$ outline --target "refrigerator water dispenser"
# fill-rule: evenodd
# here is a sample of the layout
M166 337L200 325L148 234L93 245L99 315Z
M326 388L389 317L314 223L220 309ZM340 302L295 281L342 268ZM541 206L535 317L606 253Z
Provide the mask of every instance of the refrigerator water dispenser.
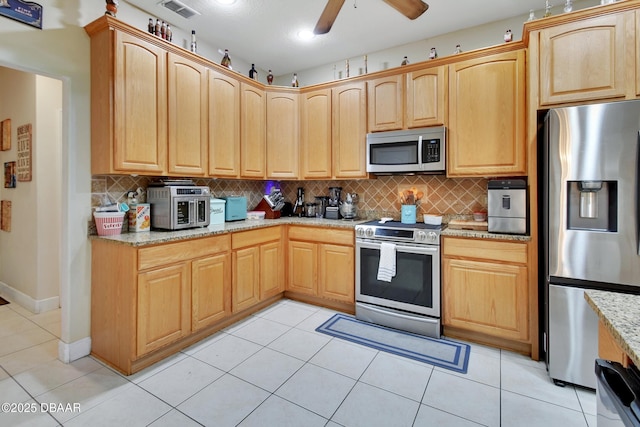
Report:
M569 229L580 230L587 230L613 232L617 231L617 181L567 181L568 190L567 194L568 200L568 212L567 225Z

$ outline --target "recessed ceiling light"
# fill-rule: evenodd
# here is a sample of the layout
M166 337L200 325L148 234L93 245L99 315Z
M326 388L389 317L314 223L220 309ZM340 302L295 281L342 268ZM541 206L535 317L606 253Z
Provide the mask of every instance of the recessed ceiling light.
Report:
M232 4L236 2L236 0L217 0L217 2L224 5L228 5Z
M312 39L316 36L315 35L312 30L304 29L297 32L297 36L300 40L307 41Z

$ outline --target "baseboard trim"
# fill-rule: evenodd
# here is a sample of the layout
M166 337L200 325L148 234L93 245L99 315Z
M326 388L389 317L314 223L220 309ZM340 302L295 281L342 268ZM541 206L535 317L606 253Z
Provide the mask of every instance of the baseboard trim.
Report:
M37 300L10 286L3 282L0 282L0 295L4 295L13 302L23 307L33 313L37 314L56 309L60 307L60 298L57 296L40 300Z
M64 363L69 363L81 358L90 354L91 348L91 337L87 337L80 340L76 341L72 343L66 343L60 340L58 343L58 359Z

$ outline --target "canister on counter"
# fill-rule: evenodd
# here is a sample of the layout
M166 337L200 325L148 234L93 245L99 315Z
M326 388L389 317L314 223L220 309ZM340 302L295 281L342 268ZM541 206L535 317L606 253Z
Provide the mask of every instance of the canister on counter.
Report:
M138 203L130 206L129 215L129 232L139 232L150 231L150 203Z

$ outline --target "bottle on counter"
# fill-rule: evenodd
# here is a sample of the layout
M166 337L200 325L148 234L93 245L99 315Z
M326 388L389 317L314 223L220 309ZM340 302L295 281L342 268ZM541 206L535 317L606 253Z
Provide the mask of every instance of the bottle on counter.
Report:
M172 32L171 28L169 24L167 24L167 26L165 34L165 40L169 41L170 43L172 40Z
M153 33L157 36L160 36L161 32L161 24L159 19L157 17L156 19L155 28L155 32Z
M299 87L299 81L298 83L297 73L295 73L293 74L292 83L292 87Z
M270 86L273 82L274 76L273 77L272 70L269 69L267 77L267 82Z
M221 61L221 65L226 67L230 69L232 69L232 65L228 49L226 49L225 48L223 57Z
M249 71L249 77L254 80L258 80L258 73L256 69L254 63L253 65L252 63L251 68Z
M162 39L166 39L166 23L163 21L162 20L160 32L160 36Z
M148 32L152 34L155 34L155 26L153 22L153 18L149 18L148 28Z
M191 42L190 51L196 53L197 51L197 47L196 34L195 30L192 30L191 35Z
M401 66L404 66L409 64L409 61L407 56L404 56L404 57L401 63Z

